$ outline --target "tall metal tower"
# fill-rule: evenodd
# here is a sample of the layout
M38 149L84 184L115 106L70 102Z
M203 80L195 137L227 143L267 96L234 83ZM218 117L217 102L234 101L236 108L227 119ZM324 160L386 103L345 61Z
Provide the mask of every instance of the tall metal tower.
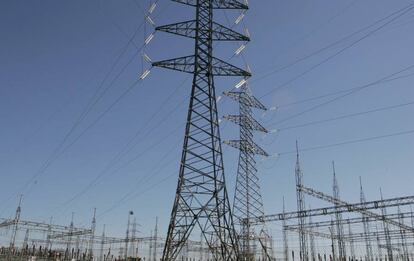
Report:
M307 235L304 227L306 222L305 204L304 195L302 190L303 184L303 173L300 166L298 143L296 140L296 146L297 156L295 170L296 187L297 201L297 208L299 213L298 225L299 223L299 235L300 257L300 261L308 261Z
M268 154L254 142L254 131L258 131L266 133L269 132L253 118L253 113L252 108L266 110L266 107L257 100L252 94L246 80L240 88L240 91L233 92L226 92L223 94L239 102L239 115L228 115L223 118L237 124L240 126L240 140L235 140L225 141L224 143L233 147L239 149L239 157L236 184L233 208L233 213L235 225L240 246L240 256L239 260L255 260L256 251L260 249L266 254L261 258L267 260L271 259L271 247L265 242L269 235L264 222L258 223L250 223L252 218L257 219L264 215L264 211L263 204L257 172L255 155L268 156ZM254 229L260 227L258 232Z
M342 260L346 260L347 256L346 255L346 248L344 238L344 232L342 219L342 215L340 212L336 212L335 215L336 221L336 225L338 249L339 260L344 261ZM332 162L333 174L333 194L334 198L338 200L340 199L340 195L339 194L340 192L335 169L335 164L336 163ZM337 204L335 204L336 207L340 206Z
M152 65L193 74L191 94L188 112L177 188L162 259L168 261L176 259L191 234L197 234L194 229L199 230L213 255L213 260L236 260L238 253L238 245L234 230L229 200L225 182L216 100L216 92L214 84L214 76L232 76L249 77L250 73L213 56L213 41L249 41L248 37L238 33L213 21L214 9L232 9L247 10L248 6L235 0L171 0L195 8L195 20L183 22L157 27L156 30L174 34L194 39L195 47L195 53L191 55L153 63Z

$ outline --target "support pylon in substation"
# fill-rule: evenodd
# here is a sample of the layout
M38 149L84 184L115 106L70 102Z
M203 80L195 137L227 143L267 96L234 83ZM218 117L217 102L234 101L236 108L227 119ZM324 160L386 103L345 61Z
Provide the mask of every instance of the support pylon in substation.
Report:
M71 221L69 227L69 235L66 248L67 250L67 251L68 256L71 252L72 244L73 233L74 229L74 212L72 212L71 217Z
M15 246L16 236L17 236L19 221L20 223L21 211L22 195L20 195L19 202L18 206L15 213L15 217L13 221L13 228L10 243L10 249L8 250L12 251Z
M95 238L96 224L96 208L94 208L93 216L91 224L91 234L90 236L88 246L89 244L89 249L88 253L90 261L91 260L93 260L94 254L93 256L94 242Z
M105 237L106 237L105 234L106 225L104 225L103 228L102 236L101 237L101 241L100 256L99 260L102 261L104 261L104 253Z
M130 219L132 215L133 217L133 211L129 211L128 214L128 219L126 232L125 245L125 254L124 252L125 260L129 259L128 258L128 250L130 238L130 229L131 221Z
M400 228L400 233L402 250L403 254L402 257L403 261L408 261L409 259L407 243L406 236L406 232L404 229ZM398 219L400 223L404 224L404 218L403 213L402 215L399 205L398 207Z
M240 126L240 140L234 140L224 141L224 143L239 150L239 156L236 183L233 206L233 214L236 231L240 248L240 253L239 260L256 260L256 256L260 249L264 254L260 260L272 260L272 249L270 243L270 236L268 231L264 222L254 223L251 222L252 218L256 219L264 215L264 210L257 171L255 155L259 155L267 157L269 155L254 142L254 131L269 132L253 118L253 108L263 110L267 110L265 106L256 99L252 94L247 81L240 87L240 91L226 92L223 94L235 100L239 103L239 115L228 115L223 118Z
M156 217L156 221L154 231L153 249L153 257L152 257L154 261L157 261L157 253L158 237L158 217Z
M342 215L340 212L336 212L335 215L336 221L336 225L338 249L338 256L340 261L346 261L347 256L346 255L346 248L344 238L344 232L342 220ZM340 195L339 194L340 192L335 169L335 164L336 163L332 162L333 174L333 194L334 198L338 200L340 199ZM335 206L340 206L337 204L335 204Z
M331 218L331 224L329 228L330 232L331 242L331 251L332 261L336 261L337 260L336 257L335 240L335 228L333 220Z
M194 39L196 52L192 55L153 63L154 66L185 72L193 74L191 94L188 112L177 188L165 244L162 260L176 260L185 244L192 234L198 235L197 230L202 234L207 246L212 254L214 260L236 260L238 255L238 244L234 229L228 195L225 182L216 98L216 92L214 84L214 76L228 76L249 77L250 73L213 56L213 41L249 41L248 37L236 32L213 21L213 16L216 9L232 9L247 10L248 6L235 0L172 0L195 8L195 20L188 21L157 27L156 30L174 34Z
M287 233L288 231L286 227L286 221L284 218L282 221L283 231L283 232L284 252L284 257L285 261L289 261L289 254L288 239L288 235ZM283 196L283 216L285 213L285 201Z
M351 255L350 258L351 260L355 260L356 258L355 254L355 250L354 239L352 238L353 234L350 221L348 218L347 222L348 226L348 237L350 238L349 243Z
M376 234L375 232L377 244L377 251L378 257L375 259L378 260L382 261L382 245L377 224L375 224Z
M389 225L385 220L386 215L387 217L387 211L385 207L382 207L381 210L381 214L383 218L383 227L385 235L386 244L386 248L387 252L388 261L393 261L393 253L391 237L390 236ZM381 200L383 200L382 190L380 188L380 192Z
M371 239L369 235L371 234L370 229L368 218L367 216L363 215L362 216L363 224L365 239L367 261L373 261L373 253L372 248ZM366 201L364 191L363 192L361 177L360 178L360 201L361 203L365 203Z
M296 140L296 148L297 156L295 170L296 189L297 199L297 209L300 214L298 220L299 229L299 233L300 261L309 261L308 256L307 235L304 227L306 223L306 219L304 194L302 190L303 184L303 173L300 166L299 153L298 143Z
M309 237L310 255L310 260L312 261L316 261L316 253L315 240L315 236L313 232L313 228L311 227L309 230ZM313 223L312 218L312 216L309 216L309 224L311 224ZM310 205L309 208L310 209L311 209Z

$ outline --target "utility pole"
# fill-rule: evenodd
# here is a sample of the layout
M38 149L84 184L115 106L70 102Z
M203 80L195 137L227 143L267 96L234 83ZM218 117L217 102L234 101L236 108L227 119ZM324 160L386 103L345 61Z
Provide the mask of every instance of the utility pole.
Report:
M364 215L362 215L364 231L365 238L366 250L367 261L373 261L373 255L370 235L370 228L369 226L368 217ZM361 177L359 177L360 183L360 201L361 203L365 203L366 201L365 196L363 191Z
M296 150L297 154L295 170L296 189L297 201L297 207L299 215L298 222L299 227L299 231L300 261L308 261L307 235L304 227L306 223L306 219L304 194L302 190L303 184L303 173L300 166L298 143L296 140Z
M335 213L337 229L336 227L337 232L339 259L341 261L346 261L346 256L347 258L346 252L346 248L345 243L343 237L344 237L344 233L342 221L342 215L340 212ZM340 198L340 192L338 183L336 175L335 164L336 163L332 162L333 174L333 195L335 199L339 200ZM339 205L335 203L335 206L339 206Z
M246 79L243 79L240 87L240 91L234 92L226 92L223 94L239 102L239 115L228 115L223 118L240 126L240 140L235 140L225 141L224 143L238 149L239 155L233 210L234 221L240 247L240 260L244 260L248 261L255 260L255 255L258 246L260 245L262 252L266 254L262 257L267 260L271 260L270 252L271 248L262 238L266 239L270 236L264 222L252 224L250 220L264 215L264 210L257 171L255 156L259 155L267 157L269 155L254 142L254 131L258 131L266 133L269 132L253 118L253 113L252 108L263 110L267 110L265 106L258 101L252 94ZM254 229L260 225L260 234Z
M188 111L178 182L162 259L168 261L176 260L185 244L192 234L202 233L203 237L215 260L236 260L238 256L238 244L234 229L229 200L225 181L215 88L214 83L214 76L228 76L249 77L250 73L213 56L213 41L249 41L248 37L238 33L213 21L214 9L231 9L248 10L247 6L235 0L175 0L173 1L190 6L195 8L195 20L188 21L157 27L156 30L182 36L193 39L195 47L193 55L152 63L155 66L190 73L193 75L190 101Z

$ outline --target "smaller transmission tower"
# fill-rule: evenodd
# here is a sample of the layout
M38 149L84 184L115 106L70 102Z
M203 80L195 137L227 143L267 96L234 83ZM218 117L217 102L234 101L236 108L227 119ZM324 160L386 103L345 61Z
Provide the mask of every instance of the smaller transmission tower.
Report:
M239 149L239 159L233 208L233 214L235 218L235 225L240 246L240 256L239 260L256 260L255 256L259 246L264 254L263 258L267 260L271 260L271 248L268 242L269 235L264 222L257 224L251 224L251 218L257 218L264 215L264 211L263 204L257 172L255 155L268 156L268 154L253 141L254 136L253 132L256 131L267 133L268 131L253 118L253 113L252 108L266 110L266 107L253 96L246 79L238 92L226 92L223 94L235 100L239 103L239 115L229 115L224 118L240 126L240 139L236 140L224 141L224 143L233 147ZM261 227L259 231L254 230L257 225Z

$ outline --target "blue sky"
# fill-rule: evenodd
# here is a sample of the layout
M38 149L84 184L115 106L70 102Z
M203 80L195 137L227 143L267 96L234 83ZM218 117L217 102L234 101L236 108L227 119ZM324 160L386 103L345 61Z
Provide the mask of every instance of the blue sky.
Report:
M149 26L137 28L144 20L142 8L147 10L150 4L146 0L34 1L9 0L0 2L1 31L0 66L0 174L0 213L3 218L13 216L20 192L24 194L22 218L47 221L53 215L56 223L70 223L70 212L75 212L75 224L89 225L94 206L98 209L98 226L108 225L113 234L123 234L128 210L134 211L145 235L155 224L155 215L160 217L160 230L165 232L176 186L190 84L189 75L154 68L146 79L126 91L139 77L144 66L137 49L153 29ZM262 0L252 1L244 22L252 38L243 54L253 73L251 89L270 108L276 106L278 110L255 114L262 124L272 130L344 115L414 102L413 77L407 77L372 86L295 117L291 117L338 96L331 96L289 106L284 105L374 82L414 64L413 37L414 11L409 12L367 37L363 36L377 27L372 27L284 70L273 72L391 14L409 4L407 0L313 1L294 0L290 1ZM402 135L381 139L302 152L301 157L306 185L331 193L331 161L335 159L342 197L350 201L359 201L358 177L362 176L367 199L377 199L381 186L386 197L411 194L413 177L411 172L414 140L412 135ZM278 132L269 135L257 134L257 142L271 154L283 153L278 159L273 158L260 162L259 168L266 213L281 212L282 195L286 197L287 209L295 210L294 169L295 157L293 153L296 138L303 149L413 130L414 104L392 109ZM145 51L154 61L192 53L192 41L157 32ZM158 25L191 19L194 9L161 0L152 17ZM228 189L232 194L238 155L236 149L224 148L224 156ZM221 43L216 46L216 55L224 59L231 57L239 44ZM237 105L224 97L219 104L220 115L236 113ZM232 139L238 136L237 127L227 123L222 123L222 139ZM231 89L240 79L217 79L217 93ZM75 124L98 90L106 90L101 97L80 122ZM217 20L227 25L223 12L217 11ZM243 67L243 59L235 57L230 62ZM227 11L228 17L231 22L238 16L237 12ZM132 138L131 149L122 150ZM413 73L413 68L397 76ZM334 57L319 65L315 65L333 55ZM65 139L66 135L74 125L74 131ZM241 25L234 28L241 31L245 28ZM99 182L87 187L94 179ZM133 42L128 42L136 30Z

